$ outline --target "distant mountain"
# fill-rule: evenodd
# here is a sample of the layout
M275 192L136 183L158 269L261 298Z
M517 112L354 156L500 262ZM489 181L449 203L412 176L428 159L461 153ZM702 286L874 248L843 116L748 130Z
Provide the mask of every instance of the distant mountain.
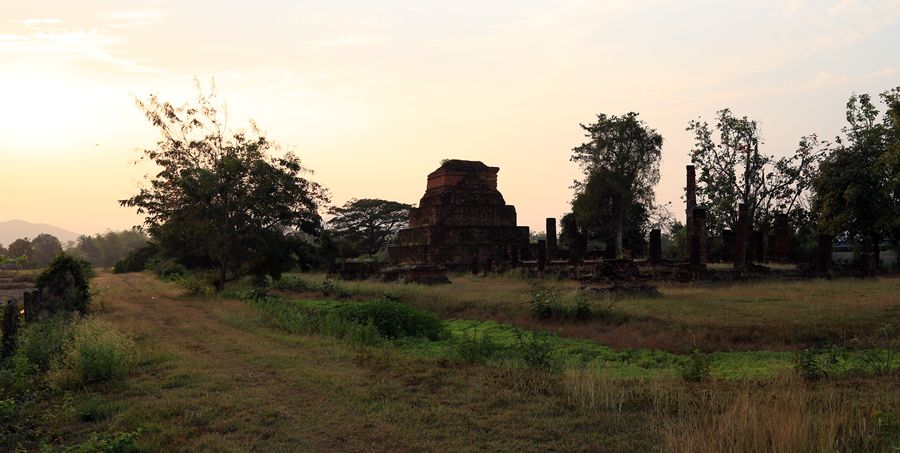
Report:
M0 222L0 244L7 246L16 239L25 238L33 239L40 234L44 233L52 235L56 237L64 244L68 241L76 240L80 234L54 226L45 224L35 224L20 220L12 220L10 221Z

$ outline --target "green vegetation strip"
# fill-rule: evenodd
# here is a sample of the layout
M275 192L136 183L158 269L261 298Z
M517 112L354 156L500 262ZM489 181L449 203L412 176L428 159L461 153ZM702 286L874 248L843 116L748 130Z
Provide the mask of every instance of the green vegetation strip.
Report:
M363 344L388 344L412 356L455 359L498 365L519 366L542 366L559 369L586 369L608 377L630 379L685 375L683 371L693 365L698 356L674 354L662 351L635 349L617 351L591 340L560 337L491 321L451 320L441 323L432 315L395 301L381 300L366 302L307 300L288 300L266 296L251 303L269 315L277 326L292 333L332 335ZM792 352L748 351L744 352L720 352L702 355L710 376L723 379L754 379L770 377L795 369L799 354ZM870 355L873 351L843 351L837 359L848 369L861 353ZM900 358L886 352L893 366L900 366Z

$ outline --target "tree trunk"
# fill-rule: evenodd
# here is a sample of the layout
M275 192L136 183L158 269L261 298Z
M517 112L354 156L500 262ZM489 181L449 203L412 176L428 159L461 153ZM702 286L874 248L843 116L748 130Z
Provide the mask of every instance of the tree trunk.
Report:
M615 218L615 258L622 258L623 254L623 241L624 219L624 212L621 194L616 194L613 198L613 207Z
M880 239L879 235L875 234L872 238L873 243L872 246L872 253L874 261L874 269L879 270L881 269L880 254Z
M227 276L227 262L223 261L220 265L218 278L215 287L217 293L221 293L224 289L225 284Z

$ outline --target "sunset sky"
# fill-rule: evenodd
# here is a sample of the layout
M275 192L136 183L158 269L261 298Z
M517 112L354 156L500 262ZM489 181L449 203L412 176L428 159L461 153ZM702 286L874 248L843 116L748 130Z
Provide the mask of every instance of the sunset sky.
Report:
M761 121L766 152L782 156L794 149L801 135L815 133L832 138L842 127L844 102L852 92L878 93L900 84L900 0L868 1L498 1L283 1L1 0L0 31L0 220L21 219L52 224L84 234L129 227L141 219L115 202L135 192L148 169L133 166L140 147L152 146L158 135L134 105L134 98L154 93L178 103L193 99L193 79L214 80L228 106L231 125L242 126L252 117L274 140L297 153L339 205L351 198L380 198L415 203L424 193L426 177L445 158L474 159L501 168L498 184L508 203L516 205L520 223L542 231L544 217L558 217L568 210L578 169L569 160L571 149L584 141L578 124L592 121L596 113L620 114L635 110L665 137L659 200L673 202L678 213L691 136L684 129L691 118L708 118L723 106Z

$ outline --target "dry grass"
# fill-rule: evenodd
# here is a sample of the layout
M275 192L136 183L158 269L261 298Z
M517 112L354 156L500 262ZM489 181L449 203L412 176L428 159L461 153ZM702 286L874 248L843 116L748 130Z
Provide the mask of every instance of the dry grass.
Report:
M413 358L391 348L357 346L322 336L288 334L272 328L261 312L237 300L184 298L178 288L142 274L102 275L95 280L105 309L96 316L134 337L142 359L125 381L109 382L59 396L28 410L20 448L35 449L45 441L55 446L82 442L95 432L131 432L142 429L137 446L142 451L197 450L234 451L640 451L809 451L872 434L872 409L900 414L900 383L895 378L828 381L811 386L795 381L715 381L691 385L672 380L612 380L579 370L560 375L528 370L461 364L442 359ZM100 393L105 401L116 402L104 417L79 417L71 408L84 406ZM450 286L437 288L436 304L444 298L473 299L482 283L471 277L461 294ZM516 296L520 282L510 278L500 283ZM501 306L505 298L499 290L486 297ZM878 451L870 445L853 451Z
M610 412L623 417L632 412L644 413L659 427L662 434L661 450L673 452L721 453L772 452L886 451L900 447L896 425L884 433L879 427L880 407L885 407L885 400L860 398L860 394L845 386L829 385L813 387L791 375L769 381L731 385L719 382L699 387L664 379L635 381L614 380L583 371L574 371L567 374L564 381L571 403L583 410ZM897 382L885 381L885 395L898 390ZM889 398L888 404L898 405L896 395Z

